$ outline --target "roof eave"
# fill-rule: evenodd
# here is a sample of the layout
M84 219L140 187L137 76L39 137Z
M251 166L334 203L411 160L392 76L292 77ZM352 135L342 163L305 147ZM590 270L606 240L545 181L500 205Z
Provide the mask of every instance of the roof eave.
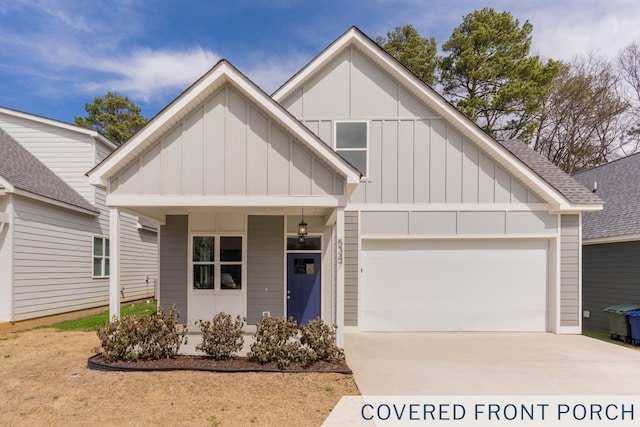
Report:
M568 214L573 213L594 212L602 210L605 206L602 204L583 204L568 203L564 204L551 204L550 213Z
M93 216L98 216L101 212L96 208L95 210L91 210L78 206L36 194L25 190L19 189L14 189L13 194L24 197L50 204L56 206L75 211L81 213Z

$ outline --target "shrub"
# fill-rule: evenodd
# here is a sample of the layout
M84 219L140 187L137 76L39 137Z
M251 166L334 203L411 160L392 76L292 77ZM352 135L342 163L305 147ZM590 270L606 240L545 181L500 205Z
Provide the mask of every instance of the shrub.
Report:
M307 363L307 354L300 342L294 339L298 332L297 323L293 318L287 320L283 318L273 317L265 317L258 322L256 332L254 336L255 341L251 346L248 356L249 360L256 361L260 363L276 362L279 369L282 369L294 362Z
M336 335L337 327L326 324L320 317L315 319L300 327L300 332L301 336L300 341L302 345L307 346L308 352L309 363L320 361L332 362L341 361L345 359L343 350L336 345Z
M231 315L222 312L215 315L211 321L202 321L200 320L196 322L202 332L202 343L196 346L196 350L202 351L217 360L226 360L230 358L232 354L242 349L244 342L243 333L244 321L239 315L233 322Z
M106 322L104 327L97 326L97 334L101 342L105 359L110 362L117 361L154 360L165 358L172 358L177 355L181 344L187 342L186 335L188 331L185 325L178 324L179 313L174 304L166 316L162 307L158 307L157 313L153 315L145 315L140 317L123 315L119 321L116 317L110 322Z

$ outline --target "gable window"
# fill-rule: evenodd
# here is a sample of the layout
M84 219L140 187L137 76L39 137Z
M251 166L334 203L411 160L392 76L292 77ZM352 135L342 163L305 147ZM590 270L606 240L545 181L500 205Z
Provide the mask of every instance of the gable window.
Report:
M192 247L193 289L226 290L233 289L242 290L243 244L241 236L192 236Z
M366 177L368 176L368 122L335 122L335 150L344 158L355 167Z
M94 236L93 241L93 277L109 277L109 239L107 238Z

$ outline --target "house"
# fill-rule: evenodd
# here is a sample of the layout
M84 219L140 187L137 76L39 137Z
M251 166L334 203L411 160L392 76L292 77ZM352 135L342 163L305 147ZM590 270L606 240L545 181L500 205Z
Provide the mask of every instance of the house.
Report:
M620 304L640 304L640 154L634 154L574 175L575 179L598 195L605 203L603 211L586 213L584 217L583 232L583 294L584 328L596 331L609 332L608 316L603 310L610 306Z
M85 173L116 149L115 145L95 131L6 108L0 106L0 322L18 322L108 305L109 299L109 210L105 204L105 191L90 184ZM153 297L157 267L157 224L123 212L122 228L121 293L123 301Z
M356 28L352 27L269 97L227 61L222 60L171 103L133 137L89 173L91 183L108 191L107 204L111 210L111 306L115 315L119 305L117 226L122 209L151 218L160 223L159 303L165 307L175 304L190 322L210 318L218 311L245 316L250 326L264 316L291 316L300 322L318 316L339 326L339 343L345 331L548 331L559 333L581 332L580 279L581 213L601 209L601 200L527 147L515 142L497 143Z

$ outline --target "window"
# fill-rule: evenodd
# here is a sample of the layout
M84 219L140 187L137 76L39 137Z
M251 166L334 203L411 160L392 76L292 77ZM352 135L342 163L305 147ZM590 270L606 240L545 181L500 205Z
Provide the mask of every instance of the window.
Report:
M193 289L227 290L232 289L238 290L242 289L243 243L241 236L193 236L192 243Z
M367 162L368 152L367 154L368 144L368 122L336 122L335 137L335 148L338 153L361 172L364 176L368 176Z
M289 236L287 239L287 250L294 251L317 251L321 250L321 236L306 236L303 243L300 243L298 237Z
M193 285L194 289L214 289L215 271L215 264L214 260L215 246L215 238L212 236L197 236L193 238Z
M93 237L93 277L109 277L109 239L102 237Z

